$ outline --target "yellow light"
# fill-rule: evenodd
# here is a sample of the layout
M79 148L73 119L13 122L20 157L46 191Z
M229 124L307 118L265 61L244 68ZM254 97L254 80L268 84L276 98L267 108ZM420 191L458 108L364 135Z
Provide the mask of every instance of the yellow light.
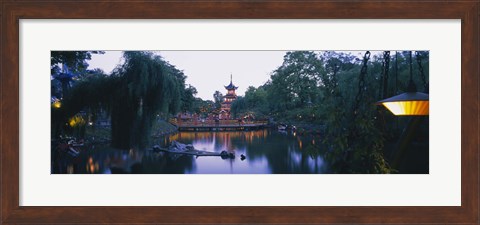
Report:
M58 109L59 108L61 107L61 102L60 101L56 101L53 103L53 107Z
M76 125L76 121L75 118L71 118L69 121L69 125L72 127L74 127Z
M384 100L377 102L377 104L381 104L384 106L396 116L422 116L429 115L429 98L428 94L419 92L405 92L407 93L400 94Z
M72 127L74 127L78 125L81 126L85 125L85 121L81 116L77 115L76 115L72 117L71 117L68 122L68 124Z
M382 102L383 105L391 112L395 115L398 116L420 115L429 115L429 101L396 101L394 102Z

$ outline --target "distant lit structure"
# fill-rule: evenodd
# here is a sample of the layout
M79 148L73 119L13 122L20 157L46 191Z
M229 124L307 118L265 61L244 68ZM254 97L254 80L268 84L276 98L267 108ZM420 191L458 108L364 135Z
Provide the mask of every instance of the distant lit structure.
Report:
M224 97L224 99L222 103L221 102L220 119L230 119L230 114L231 106L232 102L236 100L237 98L235 91L238 87L239 86L235 86L232 81L232 74L231 77L231 81L229 85L228 86L224 86L227 91L227 93Z
M52 97L51 99L51 103L53 107L57 109L61 108L61 103L60 99L56 98L57 97Z

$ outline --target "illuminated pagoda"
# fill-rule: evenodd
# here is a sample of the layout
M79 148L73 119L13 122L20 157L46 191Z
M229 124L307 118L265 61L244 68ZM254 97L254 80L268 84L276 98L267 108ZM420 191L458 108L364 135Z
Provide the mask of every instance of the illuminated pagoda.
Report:
M230 111L232 102L236 100L237 98L235 91L238 87L234 85L233 86L232 78L232 74L231 76L231 80L229 85L228 86L224 86L227 91L227 93L224 97L224 99L221 105L221 109L220 113L221 119L230 119Z

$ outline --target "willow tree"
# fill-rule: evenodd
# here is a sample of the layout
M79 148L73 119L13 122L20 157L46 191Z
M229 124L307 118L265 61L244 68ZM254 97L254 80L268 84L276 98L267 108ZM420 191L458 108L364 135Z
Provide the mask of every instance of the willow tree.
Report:
M65 98L63 106L58 109L52 109L52 116L63 123L81 110L88 109L92 112L102 108L110 112L111 120L111 143L112 147L125 149L133 147L144 148L149 142L151 135L152 125L158 114L165 114L178 112L183 103L182 97L188 99L187 94L194 95L193 87L189 87L190 92L186 92L185 83L186 76L180 71L160 57L148 52L124 52L124 64L116 68L110 76L99 74L95 76L89 76L76 83L70 94Z
M112 138L112 146L117 148L144 147L148 144L151 134L152 124L158 113L165 113L178 111L181 104L181 98L185 85L185 77L182 72L166 62L160 57L148 52L124 52L125 63L116 69L112 75L112 79L118 79L117 85L111 94L112 98L110 108L111 112Z

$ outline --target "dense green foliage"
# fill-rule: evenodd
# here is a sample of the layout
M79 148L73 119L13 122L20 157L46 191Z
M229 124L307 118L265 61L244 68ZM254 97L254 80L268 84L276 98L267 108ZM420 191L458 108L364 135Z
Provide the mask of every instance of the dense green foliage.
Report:
M221 107L221 103L223 102L224 98L223 94L219 91L217 91L219 90L215 91L213 95L214 101L215 110L216 109L220 109Z
M213 101L209 100L203 100L200 98L195 98L195 99L190 110L188 110L188 111L196 113L202 116L203 117L207 117L209 113L212 113L216 108L215 109L215 104Z
M124 52L124 64L117 67L109 77L103 74L93 74L89 76L85 76L76 83L68 96L64 99L62 108L57 110L61 116L55 118L63 122L85 108L90 112L96 112L100 109L108 110L111 117L112 135L112 146L118 148L145 147L149 141L153 122L158 115L164 115L176 113L182 108L187 109L192 106L195 100L196 88L184 85L186 77L182 72L163 60L160 56L156 56L149 52L139 52Z
M112 97L111 106L112 138L112 145L115 147L145 147L149 140L153 121L158 113L173 113L179 111L181 106L183 94L185 87L185 78L184 74L171 65L168 64L159 57L147 52L124 52L125 63L114 71L112 77L119 79L118 84L115 89L110 91Z
M306 124L324 128L322 133L323 141L321 148L311 152L324 155L332 165L335 171L342 173L390 173L391 169L384 159L383 153L385 141L398 134L396 129L389 129L399 120L374 103L384 98L390 97L398 93L406 91L409 74L408 52L399 52L394 56L390 57L389 73L385 73L384 59L381 53L374 54L368 62L363 86L358 85L363 59L348 53L330 52L295 51L286 53L283 64L273 72L269 81L257 88L249 87L244 96L237 99L232 105L232 112L234 116L239 117L246 113L253 113L258 117L266 117L291 124ZM420 91L424 89L417 62L413 60L414 79ZM428 79L428 52L420 52L419 56L427 81ZM385 86L383 80L389 75ZM356 95L360 96L357 104ZM383 94L384 87L387 97Z
M77 73L85 71L89 64L85 61L91 59L92 54L104 54L104 51L51 51L51 74L57 73L60 69L59 64L65 64L75 72Z
M90 73L92 72L87 70L88 66L87 60L91 59L92 54L104 54L104 51L51 51L51 89L52 97L60 98L67 94L70 88L70 82L66 79L61 79L61 73L67 73L67 77L72 75L80 78L86 74ZM61 67L68 68L68 71L63 71Z

